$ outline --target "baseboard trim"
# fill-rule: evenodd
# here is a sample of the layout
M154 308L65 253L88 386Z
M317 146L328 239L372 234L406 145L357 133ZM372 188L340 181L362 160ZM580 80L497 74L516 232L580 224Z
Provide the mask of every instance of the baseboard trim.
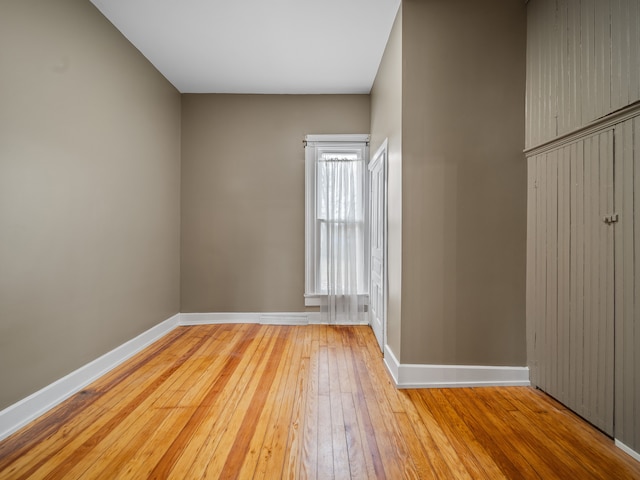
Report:
M385 364L397 387L401 389L408 388L444 388L467 387L505 386L530 386L528 367L494 366L437 365L407 364L400 364L389 347L385 345L384 354Z
M392 351L388 345L385 345L383 351L383 361L397 388L399 385L398 381L399 377L399 369L400 365L399 362Z
M225 324L229 323L240 324L290 325L324 324L320 312L272 312L258 313L236 312L210 312L206 313L180 313L180 325L192 325ZM340 325L368 325L367 321L361 321L362 322L345 323Z
M316 312L285 312L251 313L229 312L211 312L207 313L180 313L180 325L192 325L225 324L231 323L240 324L290 325L305 325L313 323L319 323L320 314Z
M179 325L180 313L173 316L98 358L12 405L0 411L0 440L7 437L82 389L120 364L168 333Z
M631 448L627 446L619 440L615 439L615 445L627 454L636 460L640 462L640 453L635 451Z

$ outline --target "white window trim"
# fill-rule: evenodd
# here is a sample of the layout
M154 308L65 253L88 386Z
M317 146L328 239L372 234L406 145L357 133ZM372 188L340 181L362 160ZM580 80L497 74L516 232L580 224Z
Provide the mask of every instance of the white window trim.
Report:
M323 148L355 148L360 149L364 147L363 154L364 166L368 164L370 134L333 134L331 135L305 135L305 142L305 271L305 306L320 306L325 295L317 292L316 285L316 223L315 219L316 211L316 164L318 147ZM369 256L368 251L369 247L368 236L368 168L364 170L366 176L364 192L365 218L365 280L365 285L368 285L368 264ZM362 297L369 297L366 293Z

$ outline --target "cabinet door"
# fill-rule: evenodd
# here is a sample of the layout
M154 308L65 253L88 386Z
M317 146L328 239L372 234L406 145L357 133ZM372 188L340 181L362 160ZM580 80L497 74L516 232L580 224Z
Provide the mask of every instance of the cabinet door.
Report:
M532 383L556 398L607 433L613 434L614 324L614 251L612 215L613 209L613 130L608 130L545 153L529 158L528 288L527 295L528 351Z

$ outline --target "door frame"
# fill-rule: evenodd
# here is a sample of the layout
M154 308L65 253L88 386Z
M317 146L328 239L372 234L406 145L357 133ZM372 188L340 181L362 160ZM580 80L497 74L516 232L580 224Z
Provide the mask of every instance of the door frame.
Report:
M383 306L381 310L382 320L382 327L381 338L377 339L383 354L387 338L388 284L388 179L388 139L385 139L380 146L372 156L367 166L369 174L368 200L369 214L369 225L368 229L369 245L368 261L369 277L369 292L370 296L372 292L371 285L372 279L371 264L373 216L373 208L372 183L370 172L376 167L379 162L382 162L383 187L381 191L383 198L383 204L381 224L383 233L382 238L382 268ZM373 328L371 317L371 311L369 307L369 325Z

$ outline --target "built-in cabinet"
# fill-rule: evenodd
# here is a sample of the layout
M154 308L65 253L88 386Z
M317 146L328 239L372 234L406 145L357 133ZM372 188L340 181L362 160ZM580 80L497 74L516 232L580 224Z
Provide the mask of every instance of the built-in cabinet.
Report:
M615 132L615 163L614 168L615 190L614 194L616 211L620 216L620 220L615 226L615 396L614 422L616 439L640 453L640 115L616 125Z
M529 158L528 187L529 208L528 279L529 360L532 383L544 390L609 434L613 436L614 410L614 239L615 219L613 182L614 168L614 131L610 129Z
M527 325L528 360L532 384L545 391L616 439L617 443L632 454L640 452L640 0L528 0L526 153L528 165Z
M528 357L532 383L557 399L601 429L626 445L636 445L640 438L640 286L640 115L574 139L568 138L559 145L528 157L527 325Z

